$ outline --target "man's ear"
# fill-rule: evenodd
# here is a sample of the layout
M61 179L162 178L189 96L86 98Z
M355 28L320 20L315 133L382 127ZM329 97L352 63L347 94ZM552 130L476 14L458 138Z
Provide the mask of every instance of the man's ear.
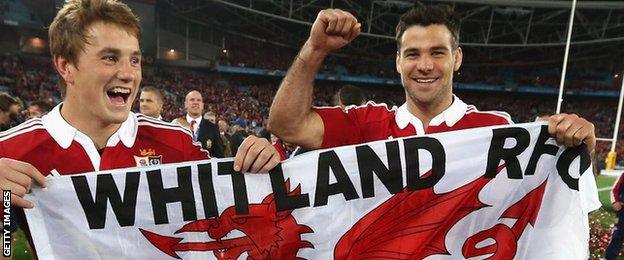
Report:
M455 56L454 71L458 71L461 66L463 59L463 52L461 48L462 47L457 47L457 49L455 51Z
M73 73L76 69L74 65L70 63L67 59L59 55L55 55L53 60L54 66L57 71L59 74L67 84L67 85L75 83L73 77L74 73Z

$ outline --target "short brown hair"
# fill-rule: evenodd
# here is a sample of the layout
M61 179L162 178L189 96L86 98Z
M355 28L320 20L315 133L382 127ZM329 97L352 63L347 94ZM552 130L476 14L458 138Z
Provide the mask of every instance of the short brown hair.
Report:
M32 101L29 105L29 107L32 106L36 106L41 110L43 114L45 114L52 110L53 106L49 103L43 100L34 100L36 101Z
M164 103L164 97L161 91L158 89L152 86L146 86L141 88L141 92L150 92L155 94L158 98L160 102L160 103Z
M50 50L52 57L60 56L68 60L70 64L76 65L78 61L78 56L79 52L84 50L84 46L89 43L88 39L87 30L93 23L100 21L117 25L125 29L140 40L141 31L139 19L127 5L116 0L66 0L64 5L58 12L56 16L50 25L48 32L49 38ZM66 87L64 80L60 77L60 82L61 93L64 95Z
M438 5L432 5L428 6L418 2L415 6L402 15L396 28L396 34L395 39L397 43L397 49L400 50L401 46L401 37L407 29L414 25L427 26L435 24L445 25L450 32L452 37L451 42L452 49L456 49L459 45L460 29L460 21L458 17L450 6L442 4Z

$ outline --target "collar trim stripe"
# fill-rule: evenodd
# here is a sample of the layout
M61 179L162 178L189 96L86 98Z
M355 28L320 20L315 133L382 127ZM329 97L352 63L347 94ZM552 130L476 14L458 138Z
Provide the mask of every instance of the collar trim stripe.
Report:
M32 131L40 129L45 129L45 127L39 122L40 123L31 124L27 126L19 127L19 129L16 129L9 132L8 131L0 136L0 142L5 141L12 138Z
M145 117L147 116L141 115L137 115L138 123L140 125L145 125L166 129L182 131L192 137L191 131L187 129L179 125L180 124L169 123L150 118Z

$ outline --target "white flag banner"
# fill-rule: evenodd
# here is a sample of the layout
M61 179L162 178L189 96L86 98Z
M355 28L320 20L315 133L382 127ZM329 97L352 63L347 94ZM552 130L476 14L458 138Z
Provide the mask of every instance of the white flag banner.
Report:
M267 174L239 174L232 170L232 159L210 160L64 176L48 177L48 188L34 188L27 196L36 206L25 211L38 256L45 259L333 259L587 259L589 238L588 213L600 206L588 154L584 146L573 148L560 147L548 134L546 125L534 124L482 128L382 141L310 152L286 161Z

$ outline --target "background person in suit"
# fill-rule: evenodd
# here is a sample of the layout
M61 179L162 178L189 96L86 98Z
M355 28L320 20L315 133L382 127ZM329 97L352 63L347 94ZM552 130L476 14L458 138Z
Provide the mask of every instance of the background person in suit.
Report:
M186 95L184 104L186 111L186 115L173 120L173 123L177 123L184 127L190 129L193 134L193 140L201 143L202 148L210 152L210 156L220 158L224 157L223 148L223 144L221 141L218 127L214 124L211 123L202 116L204 108L203 98L200 92L193 90Z
M196 137L196 141L201 142L202 148L209 151L211 156L214 157L221 158L225 157L224 152L224 145L221 139L220 131L218 126L207 119L203 118L200 122ZM212 112L207 112L214 114Z

